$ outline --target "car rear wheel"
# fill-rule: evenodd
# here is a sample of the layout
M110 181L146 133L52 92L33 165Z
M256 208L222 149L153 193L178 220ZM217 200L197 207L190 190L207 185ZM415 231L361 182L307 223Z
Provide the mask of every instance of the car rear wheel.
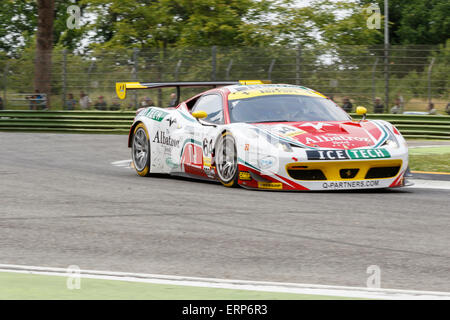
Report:
M141 176L148 176L150 169L150 144L146 127L143 123L139 123L135 128L132 143L132 158L134 167L137 173Z
M230 133L226 132L225 131L219 139L216 145L215 150L215 160L218 177L220 181L224 186L229 187L234 187L238 186L238 168L237 153L235 141L233 137Z

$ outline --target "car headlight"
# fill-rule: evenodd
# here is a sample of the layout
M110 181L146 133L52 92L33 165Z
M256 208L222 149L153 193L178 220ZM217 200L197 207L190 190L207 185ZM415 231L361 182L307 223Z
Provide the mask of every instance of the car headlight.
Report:
M391 130L386 125L385 127L388 133L388 137L384 143L383 142L382 146L385 146L393 148L399 148L399 144L397 139Z
M250 128L252 129L248 130L247 137L251 137L251 138L255 137L255 133L257 137L257 138L261 138L277 148L278 150L288 152L293 152L293 150L291 146L288 142L283 141L278 137L265 131L265 130L258 128Z
M275 144L275 145L279 150L287 152L293 152L293 150L289 143L288 143L281 141L277 141Z
M391 139L387 139L383 145L383 146L387 146L393 148L398 148L399 146L397 142Z

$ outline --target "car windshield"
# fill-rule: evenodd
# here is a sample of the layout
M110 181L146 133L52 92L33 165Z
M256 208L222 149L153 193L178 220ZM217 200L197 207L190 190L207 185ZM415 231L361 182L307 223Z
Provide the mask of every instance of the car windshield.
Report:
M285 122L308 121L345 121L352 118L331 100L325 98L300 95L271 95L243 99L229 100L229 109L230 119L232 123L241 122L249 123L268 122Z

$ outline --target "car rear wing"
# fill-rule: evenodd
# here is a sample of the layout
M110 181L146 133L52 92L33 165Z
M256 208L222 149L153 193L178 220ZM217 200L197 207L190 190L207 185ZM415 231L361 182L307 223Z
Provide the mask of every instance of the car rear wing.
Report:
M238 81L208 81L186 82L168 82L152 83L130 82L116 82L116 93L120 99L125 99L126 97L127 90L150 89L156 89L173 87L177 89L177 104L179 103L180 95L180 87L207 87L209 86L216 87L239 84L246 85L258 84L271 83L270 81L262 80L240 80Z

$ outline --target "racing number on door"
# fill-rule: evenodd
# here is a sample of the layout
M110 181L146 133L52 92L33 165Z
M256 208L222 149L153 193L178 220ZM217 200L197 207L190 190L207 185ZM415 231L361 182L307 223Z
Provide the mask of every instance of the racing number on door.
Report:
M182 163L184 164L186 173L187 172L189 172L188 168L191 167L195 167L200 169L202 168L203 158L203 152L202 147L198 146L199 145L192 143L188 143L190 144L187 144L183 153L182 159Z
M212 153L213 145L213 141L211 138L209 141L205 138L203 141L203 153L206 157L210 157Z

